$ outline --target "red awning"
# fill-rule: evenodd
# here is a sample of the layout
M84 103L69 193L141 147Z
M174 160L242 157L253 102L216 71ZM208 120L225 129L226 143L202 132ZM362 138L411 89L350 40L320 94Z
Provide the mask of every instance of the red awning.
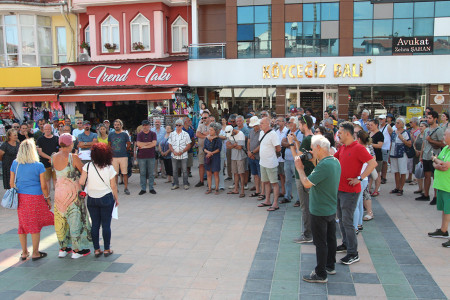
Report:
M59 95L59 102L77 102L122 101L128 101L149 100L151 101L172 99L174 94L178 88L160 88L158 89L101 89L93 90L95 89L75 90L67 90Z
M0 102L55 102L58 98L58 94L54 91L42 91L38 92L24 91L0 91Z

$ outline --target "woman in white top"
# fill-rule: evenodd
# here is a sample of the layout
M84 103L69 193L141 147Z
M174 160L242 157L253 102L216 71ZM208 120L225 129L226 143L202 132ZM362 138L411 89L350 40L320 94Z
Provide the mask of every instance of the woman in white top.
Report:
M110 249L111 227L110 229L113 207L119 205L117 187L115 179L116 172L112 165L112 153L110 148L107 144L101 143L95 143L91 149L91 157L92 161L84 165L82 175L80 179L80 184L85 185L88 198L87 204L92 223L91 233L95 251L95 256L98 257L104 253L105 258L114 252ZM101 251L99 243L99 235L100 225L102 228L102 235L104 243L104 252Z

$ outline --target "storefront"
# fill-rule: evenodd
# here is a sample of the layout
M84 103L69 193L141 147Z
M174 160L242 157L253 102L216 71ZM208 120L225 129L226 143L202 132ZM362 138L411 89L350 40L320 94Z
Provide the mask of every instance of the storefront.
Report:
M217 91L221 95L223 90L258 90L260 97L253 96L240 98L235 95L236 101L242 101L246 105L249 100L256 100L255 110L271 108L279 115L286 114L288 110L295 107L312 108L316 117L320 120L323 116L323 111L337 109L341 119L348 119L355 114L359 116L363 109L368 109L374 116L389 113L399 116L406 116L407 107L423 107L430 106L439 112L449 110L450 94L448 79L445 73L450 68L450 61L442 56L408 56L382 57L335 57L240 59L216 60L189 60L189 86L201 89ZM265 94L265 89L274 92ZM220 97L214 101L223 101ZM272 99L272 106L268 105ZM431 68L438 65L440 68Z

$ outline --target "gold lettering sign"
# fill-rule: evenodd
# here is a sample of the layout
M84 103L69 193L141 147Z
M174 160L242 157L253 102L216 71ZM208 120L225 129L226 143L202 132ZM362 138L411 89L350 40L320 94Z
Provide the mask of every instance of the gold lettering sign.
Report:
M307 61L305 65L301 64L285 65L280 64L277 62L273 62L272 65L264 65L262 72L263 79L275 79L282 78L284 79L288 77L293 79L298 78L327 78L326 74L327 64L319 64L318 61ZM333 64L333 78L358 78L363 77L363 70L364 68L363 63L358 64L355 63L351 64Z

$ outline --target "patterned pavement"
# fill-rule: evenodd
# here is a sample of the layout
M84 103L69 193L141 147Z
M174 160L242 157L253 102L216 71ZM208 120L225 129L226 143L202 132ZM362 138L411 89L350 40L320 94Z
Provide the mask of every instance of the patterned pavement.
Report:
M257 201L248 197L242 199L228 195L205 195L205 188L170 191L170 185L158 179L155 188L159 194L139 196L138 176L132 176L130 183L131 196L124 196L120 190L119 220L112 220L112 248L116 251L112 256L96 258L92 255L77 260L57 258L58 246L53 226L44 228L41 234L41 250L47 252L49 256L36 262L18 260L21 250L17 234L17 212L0 208L0 299L171 299L412 299L446 299L450 298L449 251L439 245L446 239L434 239L425 235L440 226L440 213L427 203L414 201L412 192L417 186L407 186L404 197L392 196L386 193L393 185L382 185L383 193L373 204L375 219L364 224L364 229L358 237L360 262L347 266L336 263L337 274L329 277L328 284L315 284L304 282L301 278L315 267L315 247L309 244L298 245L291 241L299 234L301 223L301 210L290 205L282 205L280 210L269 213L263 208L256 207ZM191 186L197 182L193 176ZM345 254L337 254L338 260Z

